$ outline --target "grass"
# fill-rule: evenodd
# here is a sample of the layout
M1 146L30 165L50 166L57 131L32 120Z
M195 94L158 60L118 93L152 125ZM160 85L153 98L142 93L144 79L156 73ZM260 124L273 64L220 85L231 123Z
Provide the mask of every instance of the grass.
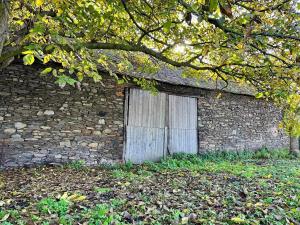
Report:
M270 151L265 149L255 152L235 152L206 153L199 156L178 154L168 158L158 163L148 162L138 166L128 163L123 165L103 168L89 168L84 166L84 162L74 162L64 167L42 167L0 172L4 180L3 184L0 188L0 225L21 224L63 224L67 225L76 224L166 224L289 224L297 224L300 220L300 166L299 159L292 158L286 150Z

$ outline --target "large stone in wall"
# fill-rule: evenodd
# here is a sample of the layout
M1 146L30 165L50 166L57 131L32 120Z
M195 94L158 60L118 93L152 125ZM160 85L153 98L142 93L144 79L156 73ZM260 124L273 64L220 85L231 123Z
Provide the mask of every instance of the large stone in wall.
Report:
M9 134L13 134L17 131L16 130L15 128L6 128L5 130L4 128L4 133Z
M16 129L19 129L17 130L25 128L27 125L27 124L20 122L16 122L14 125Z
M52 110L45 110L43 114L46 115L50 116L55 114L56 113Z

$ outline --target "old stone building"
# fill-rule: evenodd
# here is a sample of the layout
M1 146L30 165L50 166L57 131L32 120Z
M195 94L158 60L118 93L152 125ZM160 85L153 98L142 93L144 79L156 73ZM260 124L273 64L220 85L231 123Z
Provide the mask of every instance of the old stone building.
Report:
M28 67L15 63L0 72L0 152L1 168L22 166L49 163L61 163L77 160L84 160L87 164L92 165L103 163L122 162L127 159L137 163L147 160L155 160L172 153L182 151L192 153L207 151L234 150L254 150L265 147L271 149L288 147L288 139L284 132L277 127L281 117L281 112L271 103L255 99L247 89L238 89L228 87L221 92L215 89L214 85L204 84L194 84L178 76L175 72L171 77L163 71L153 78L158 80L159 95L153 95L140 89L132 84L116 85L114 79L104 74L103 86L92 82L82 83L80 90L71 87L59 88L53 81L51 77L41 77L39 73L41 67L37 65Z

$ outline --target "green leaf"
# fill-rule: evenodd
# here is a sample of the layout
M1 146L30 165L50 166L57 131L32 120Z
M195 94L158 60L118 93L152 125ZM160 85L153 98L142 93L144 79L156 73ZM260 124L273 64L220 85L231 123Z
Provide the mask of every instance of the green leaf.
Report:
M58 75L58 79L54 82L56 83L62 88L67 84L72 85L70 86L74 86L74 84L78 81L68 76L64 75L60 75L59 77Z
M170 31L172 25L172 21L167 21L163 26L163 31L167 33Z
M121 85L122 84L126 83L125 82L123 79L119 79L118 81L117 79L117 84Z
M45 69L40 73L43 75L50 73L52 70L52 69L53 68L49 67Z
M33 50L27 50L23 52L21 53L25 55L32 54L35 52Z
M36 23L32 29L31 28L30 33L43 34L44 34L45 30L46 30L45 26L41 23Z
M210 0L209 4L210 2L209 6L209 10L211 13L215 12L218 8L218 0Z
M264 94L260 92L256 94L255 97L257 98L261 98L265 95Z
M27 54L29 55L25 55L23 58L24 65L32 65L34 63L35 59L33 54Z

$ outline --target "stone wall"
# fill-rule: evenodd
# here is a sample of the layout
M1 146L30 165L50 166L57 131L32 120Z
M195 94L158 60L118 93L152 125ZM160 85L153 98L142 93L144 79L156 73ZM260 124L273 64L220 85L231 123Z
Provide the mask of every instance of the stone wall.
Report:
M39 68L33 67L27 67L20 65L13 65L0 72L0 153L1 160L4 167L20 166L44 163L61 163L80 159L85 160L87 164L97 164L103 162L119 161L122 157L123 129L123 106L124 92L122 86L115 86L113 79L106 79L104 82L106 86L96 85L92 82L81 84L81 91L71 87L67 87L60 89L54 81L45 77L39 77Z
M81 91L71 87L59 88L50 77L39 77L39 66L26 67L19 64L14 64L0 72L0 167L12 167L46 163L62 163L77 160L84 160L87 164L92 165L122 161L124 126L124 86L116 85L113 79L106 76L103 81L106 87L91 82L81 84ZM199 151L224 150L245 150L258 149L264 147L271 148L283 148L288 147L289 140L282 130L277 129L281 116L280 111L270 103L257 100L251 96L231 94L223 92L220 97L219 92L182 86L176 86L164 83L158 85L159 90L178 94L198 97L198 117Z
M284 148L288 148L289 143L289 139L283 130L278 128L282 117L280 111L272 104L261 100L257 100L250 96L238 95L227 93L223 93L218 97L218 93L214 92L207 92L198 99L198 120L200 147L200 151L211 150L256 150L262 148L277 149Z

